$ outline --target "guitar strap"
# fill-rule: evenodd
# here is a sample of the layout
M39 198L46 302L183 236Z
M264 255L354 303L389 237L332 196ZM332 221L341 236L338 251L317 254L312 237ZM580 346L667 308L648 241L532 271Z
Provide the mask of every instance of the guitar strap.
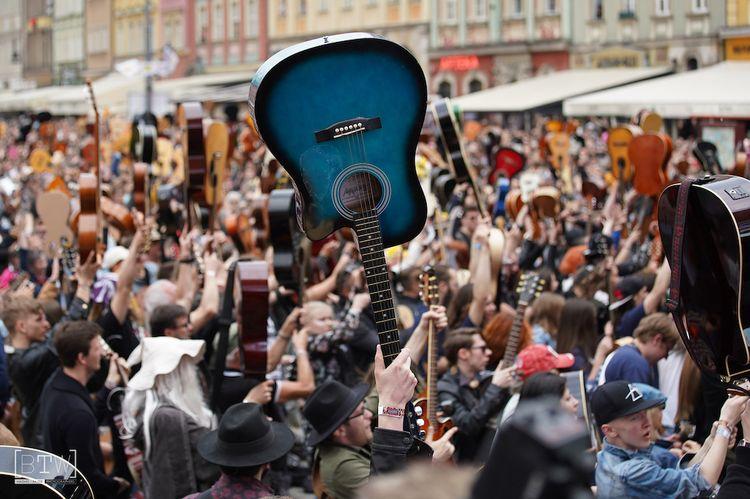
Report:
M224 294L218 322L218 329L219 339L217 349L215 353L215 360L212 372L211 401L211 408L217 413L219 406L219 399L222 385L228 347L229 335L229 330L233 321L234 299L234 285L235 279L236 261L231 264L228 271Z
M671 279L669 296L666 302L667 308L673 314L675 315L680 305L680 291L682 264L682 251L688 203L688 196L690 188L698 179L692 178L685 178L681 183L679 188L675 213L673 239L672 238L671 273ZM679 319L675 317L676 322Z

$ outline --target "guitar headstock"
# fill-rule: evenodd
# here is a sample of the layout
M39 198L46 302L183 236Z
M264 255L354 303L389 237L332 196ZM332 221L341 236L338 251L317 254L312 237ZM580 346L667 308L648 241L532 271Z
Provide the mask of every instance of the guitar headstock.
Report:
M523 274L520 278L516 290L519 297L517 302L528 304L542 292L546 281L539 275L535 273L528 272Z
M433 266L425 266L419 277L420 279L420 296L422 300L427 307L438 304L439 300L439 293L436 275Z

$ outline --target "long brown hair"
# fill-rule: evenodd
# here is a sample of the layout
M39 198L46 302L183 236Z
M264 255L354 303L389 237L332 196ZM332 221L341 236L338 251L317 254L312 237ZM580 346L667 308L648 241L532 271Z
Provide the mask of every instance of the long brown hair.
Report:
M678 401L678 405L675 417L675 424L679 424L683 420L691 420L694 411L700 399L701 391L701 375L700 371L690 355L686 354L679 381Z
M597 340L597 329L596 308L594 304L587 300L576 298L567 299L562 311L557 336L557 352L562 353L571 353L575 347L580 347L587 359L593 358Z

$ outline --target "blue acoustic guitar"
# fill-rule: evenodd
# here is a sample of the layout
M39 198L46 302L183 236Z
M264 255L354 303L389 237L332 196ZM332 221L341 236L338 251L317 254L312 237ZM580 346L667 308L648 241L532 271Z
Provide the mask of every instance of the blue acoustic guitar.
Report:
M297 219L309 239L320 240L339 228L350 227L356 234L381 347L387 366L401 350L396 312L393 304L384 248L407 242L419 234L426 222L426 204L415 170L415 151L425 115L427 95L424 75L416 59L400 45L370 34L350 33L311 40L280 51L263 63L250 83L249 109L258 134L291 177L297 196Z

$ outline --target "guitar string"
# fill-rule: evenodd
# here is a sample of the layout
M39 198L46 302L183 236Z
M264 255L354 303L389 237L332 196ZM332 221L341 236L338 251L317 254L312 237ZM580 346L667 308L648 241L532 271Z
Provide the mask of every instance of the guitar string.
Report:
M366 182L368 201L368 210L376 223L379 225L378 215L376 211L375 196L372 183L370 182ZM364 130L362 129L355 133L361 152L363 162L367 164L367 157L364 139ZM392 343L387 343L384 353L390 356L398 353L400 344L398 346ZM378 234L381 238L381 243L380 247L382 248L382 235Z

